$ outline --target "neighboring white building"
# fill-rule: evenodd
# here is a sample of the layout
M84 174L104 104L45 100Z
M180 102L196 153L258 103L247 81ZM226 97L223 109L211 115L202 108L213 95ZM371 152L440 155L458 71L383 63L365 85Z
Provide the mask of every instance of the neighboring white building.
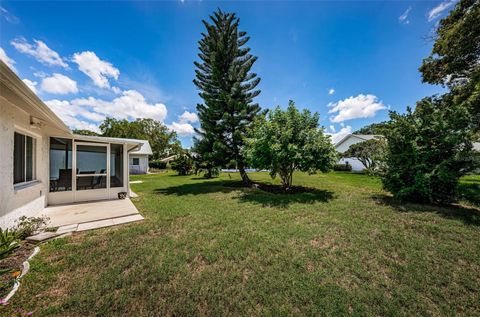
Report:
M168 164L177 159L178 155L176 154L174 155L173 155L166 157L162 159L160 159L160 161L165 163Z
M480 151L480 142L474 142L473 145L473 149L477 151Z
M32 92L4 62L0 61L0 228L11 227L20 216L35 216L48 205L117 198L119 192L129 192L128 153L140 147L140 142L122 139L75 135L57 115Z
M371 139L384 137L380 135L372 135L352 134L348 134L339 141L335 145L337 152L342 153L346 152L350 147L351 145L366 141ZM341 158L338 163L341 164L346 164L347 162L352 166L352 170L357 172L361 171L365 169L365 167L357 158L353 157L346 158Z
M129 168L130 174L147 174L149 171L149 155L153 155L151 147L148 140L140 140L130 139L128 140L138 142L142 144L141 148L133 151L129 153Z

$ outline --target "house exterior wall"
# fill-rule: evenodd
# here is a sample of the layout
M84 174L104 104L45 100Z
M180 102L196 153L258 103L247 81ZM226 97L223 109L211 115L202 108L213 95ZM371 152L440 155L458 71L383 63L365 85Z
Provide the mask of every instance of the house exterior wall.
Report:
M337 152L342 153L346 152L350 147L351 145L355 144L366 141L353 135L350 135L349 137L336 147ZM338 164L346 164L347 161L350 165L352 165L352 171L359 172L364 170L365 168L364 166L357 158L353 157L350 157L346 158L341 158L338 162Z
M148 173L149 168L148 163L148 155L129 154L129 170L130 174L144 174ZM139 160L139 165L133 165L133 158L138 158Z
M3 228L11 227L16 219L22 216L30 217L42 210L47 205L48 182L48 137L42 129L35 128L31 128L30 123L30 115L14 106L4 98L0 96L0 227ZM13 181L13 165L14 131L31 136L36 139L35 160L35 176L36 180L27 184L19 186L14 186Z

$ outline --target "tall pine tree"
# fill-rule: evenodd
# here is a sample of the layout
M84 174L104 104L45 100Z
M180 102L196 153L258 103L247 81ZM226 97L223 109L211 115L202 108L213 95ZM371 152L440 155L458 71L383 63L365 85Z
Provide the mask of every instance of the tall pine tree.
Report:
M246 131L260 111L259 105L252 100L261 92L256 88L260 81L256 74L250 71L257 58L250 54L250 48L245 46L249 39L245 32L238 30L239 20L234 13L225 13L218 9L210 18L212 22L202 21L206 28L206 32L202 34L202 38L199 42L199 57L202 62L194 62L196 69L196 78L193 82L200 91L199 95L203 100L203 104L198 104L197 108L201 129L197 130L201 137L209 141L205 143L211 144L209 156L220 166L232 160L236 161L244 185L251 183L245 170L245 157L242 152L245 142Z

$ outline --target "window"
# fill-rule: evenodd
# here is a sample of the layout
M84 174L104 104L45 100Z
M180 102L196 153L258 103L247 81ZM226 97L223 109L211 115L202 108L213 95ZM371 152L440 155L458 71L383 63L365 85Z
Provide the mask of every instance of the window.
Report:
M56 138L50 138L50 192L67 191L72 190L72 139Z
M132 165L137 166L141 165L139 163L139 158L132 158Z
M35 180L35 154L36 140L32 137L15 132L14 135L14 162L13 166L14 184L18 184Z
M110 147L111 154L110 157L110 187L123 187L123 165L124 167L123 160L123 145L119 144L111 144Z

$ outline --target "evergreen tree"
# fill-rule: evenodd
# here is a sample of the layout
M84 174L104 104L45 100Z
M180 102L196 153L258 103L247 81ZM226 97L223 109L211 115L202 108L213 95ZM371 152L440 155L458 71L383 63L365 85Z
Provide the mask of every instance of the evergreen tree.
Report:
M261 79L250 70L258 58L250 54L250 48L245 46L249 39L245 32L239 30L239 20L234 13L225 13L218 9L210 18L212 22L202 21L206 29L199 43L199 57L202 62L194 62L196 69L196 78L193 82L200 91L199 95L203 100L203 104L198 104L197 108L201 129L196 129L200 136L207 144L211 144L211 152L208 156L219 166L232 160L236 161L244 185L251 183L245 170L245 158L242 152L245 142L246 131L260 111L260 107L252 100L261 93L256 88Z

